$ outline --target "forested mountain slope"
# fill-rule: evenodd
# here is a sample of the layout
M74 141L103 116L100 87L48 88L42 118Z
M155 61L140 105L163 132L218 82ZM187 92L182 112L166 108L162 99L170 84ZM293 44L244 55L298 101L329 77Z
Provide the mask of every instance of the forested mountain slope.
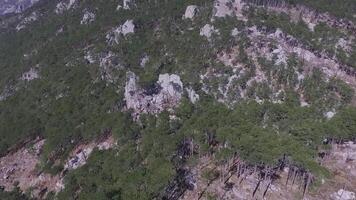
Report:
M264 199L355 199L356 185L356 97L356 2L352 0L107 0L69 0L7 1L0 1L0 199Z

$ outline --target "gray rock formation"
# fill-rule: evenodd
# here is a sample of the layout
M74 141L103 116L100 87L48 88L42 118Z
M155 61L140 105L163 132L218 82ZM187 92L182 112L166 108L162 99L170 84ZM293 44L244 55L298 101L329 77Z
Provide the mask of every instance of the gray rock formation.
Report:
M1 1L0 2L0 15L3 15L15 13L20 13L24 11L32 6L36 3L40 1L41 0L3 0Z
M95 21L95 19L96 15L93 13L89 11L85 11L85 12L82 19L80 23L83 24L89 24Z
M133 20L126 20L126 22L122 25L119 26L115 28L106 35L106 38L109 45L118 44L119 44L119 42L120 38L124 37L129 34L132 33L134 33L135 27Z
M181 81L179 76L174 74L163 74L159 75L159 78L152 91L144 90L137 83L139 78L132 72L127 72L127 79L125 89L125 93L126 109L133 109L135 118L138 118L139 114L144 113L149 113L153 114L158 113L166 109L174 108L179 103L183 93L183 84Z

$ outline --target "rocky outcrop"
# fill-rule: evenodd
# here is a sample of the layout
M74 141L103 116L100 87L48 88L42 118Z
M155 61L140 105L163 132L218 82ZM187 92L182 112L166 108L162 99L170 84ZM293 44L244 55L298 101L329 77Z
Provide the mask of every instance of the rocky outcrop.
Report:
M289 15L294 22L297 22L301 20L307 24L309 28L313 31L315 26L318 24L323 23L327 24L328 26L343 30L347 30L355 34L356 34L356 28L355 24L351 21L344 19L339 19L333 16L328 13L321 13L317 11L302 5L289 5L283 0L242 0L244 3L252 5L262 6L266 8L270 11L280 13L285 13Z
M214 17L218 17L235 16L239 19L242 20L246 20L246 19L243 14L243 10L245 5L241 0L215 0L214 3Z
M26 17L22 20L21 21L16 27L17 32L18 31L25 28L27 25L37 20L39 16L40 15L36 12L32 12L29 16Z
M119 42L120 38L124 37L129 34L134 33L135 27L133 20L126 20L126 22L122 25L119 26L115 28L106 35L106 38L109 45L118 44L119 44Z
M64 178L67 172L78 168L84 165L92 152L96 147L100 150L107 150L114 147L117 144L111 134L110 134L91 142L80 144L70 153L70 156L64 164L64 168L59 174L55 175L40 171L38 167L43 147L45 143L45 139L38 138L21 143L18 147L15 147L11 150L9 150L8 154L0 158L0 187L3 187L5 191L12 191L15 187L16 184L22 192L30 191L30 195L36 199L44 199L49 192L57 193L65 187L64 182Z
M84 165L92 152L96 147L100 150L107 150L111 148L115 145L115 141L113 137L112 136L108 136L101 141L94 141L86 144L82 144L76 147L75 149L70 156L70 157L67 161L64 166L64 170L71 170L76 169Z
M124 68L118 56L114 53L110 51L108 53L101 55L99 64L100 68L100 73L101 79L112 83L116 81L117 79L116 72Z
M183 14L183 19L193 19L196 14L198 10L197 6L193 5L189 5L186 9L184 16Z
M15 13L20 13L31 7L35 4L41 0L4 0L0 2L0 16L3 15Z
M1 158L0 159L0 186L4 187L5 191L10 191L14 189L14 185L17 183L19 188L24 192L31 188L33 196L38 197L42 197L44 196L43 192L52 191L56 192L60 189L57 184L59 180L59 176L53 176L49 174L45 173L38 172L36 168L39 163L40 165L40 154L44 144L45 140L38 138L27 144L33 146L30 148L24 146L13 152L11 152L7 155Z
M181 98L183 93L183 84L181 81L179 76L174 74L163 74L159 75L158 81L151 87L146 89L142 89L138 84L138 77L132 72L127 72L127 77L125 89L125 93L126 109L132 109L133 111L134 118L138 118L141 113L149 113L153 114L158 113L166 109L170 109L174 107L179 104Z
M186 87L186 92L187 90L189 100L194 104L195 103L199 100L200 97L199 96L191 87L187 88Z
M67 0L64 2L65 1L59 2L56 6L55 13L57 14L61 14L70 9L74 7L77 2L77 0Z
M117 7L117 10L123 9L126 10L130 10L135 5L134 0L123 0L123 2L121 6L120 3Z
M21 79L22 80L29 81L39 78L39 74L37 69L33 68L30 69L30 70L22 74Z
M83 24L89 24L95 21L95 15L94 13L87 10L86 10L80 23Z
M219 31L216 29L215 28L213 25L207 24L205 26L200 29L200 35L205 37L209 40L211 40L211 38L213 35L214 34L219 34Z
M330 197L335 200L355 200L356 198L355 193L353 192L342 189L341 189L337 192L333 193Z

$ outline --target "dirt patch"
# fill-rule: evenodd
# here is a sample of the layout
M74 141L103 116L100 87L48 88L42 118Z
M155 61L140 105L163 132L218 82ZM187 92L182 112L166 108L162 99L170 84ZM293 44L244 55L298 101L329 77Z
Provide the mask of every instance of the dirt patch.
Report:
M19 149L15 152L9 154L4 157L0 158L0 186L4 187L5 191L11 191L17 186L23 191L32 190L31 194L34 196L39 197L43 196L48 191L58 191L57 181L59 180L59 176L53 176L49 174L42 173L38 170L37 166L40 162L40 156L41 150L44 144L45 140L38 138L32 142L28 145Z

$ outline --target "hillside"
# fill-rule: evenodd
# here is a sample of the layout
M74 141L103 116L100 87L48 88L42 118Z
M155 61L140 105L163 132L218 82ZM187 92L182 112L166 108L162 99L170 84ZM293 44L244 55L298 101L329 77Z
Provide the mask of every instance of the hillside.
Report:
M356 7L355 0L104 0L2 0L0 7L0 199L216 199L340 199L356 199Z

